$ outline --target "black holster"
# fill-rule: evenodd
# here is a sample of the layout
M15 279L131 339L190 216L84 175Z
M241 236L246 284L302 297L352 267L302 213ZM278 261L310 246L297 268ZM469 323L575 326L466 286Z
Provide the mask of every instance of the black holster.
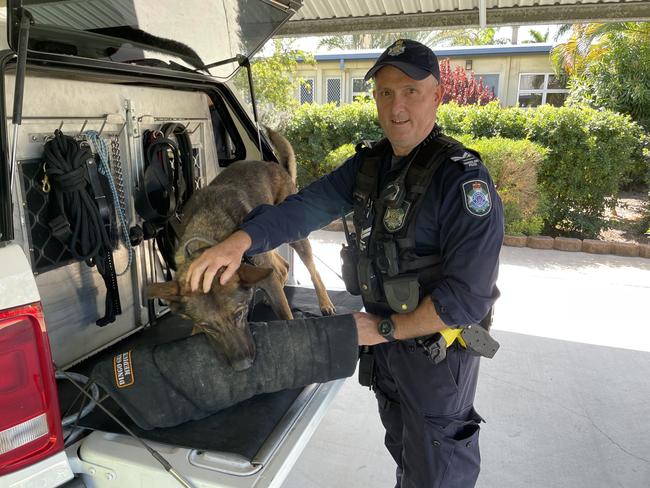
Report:
M355 244L343 244L340 252L341 260L342 277L346 287L346 290L351 294L357 296L361 294L361 291L359 285L357 269L358 263L358 250Z
M360 346L359 352L358 380L361 386L372 388L374 384L374 356L372 346Z

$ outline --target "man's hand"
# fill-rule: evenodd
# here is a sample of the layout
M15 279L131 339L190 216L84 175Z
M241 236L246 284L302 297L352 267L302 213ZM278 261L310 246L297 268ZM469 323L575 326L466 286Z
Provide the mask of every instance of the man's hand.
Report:
M186 277L186 282L190 285L193 292L199 289L202 279L202 289L204 293L209 292L213 281L216 275L221 268L225 268L220 278L220 284L225 285L235 273L240 266L243 255L250 247L252 244L250 236L245 232L240 230L235 232L225 240L214 246L209 248L190 264Z
M358 342L360 346L365 345L375 345L381 343L388 342L384 337L380 335L377 328L381 318L379 316L363 312L355 312L352 314L356 323L358 335Z

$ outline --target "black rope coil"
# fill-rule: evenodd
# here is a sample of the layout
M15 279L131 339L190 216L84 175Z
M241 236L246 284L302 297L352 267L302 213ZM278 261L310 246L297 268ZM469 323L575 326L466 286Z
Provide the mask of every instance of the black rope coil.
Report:
M53 138L46 143L44 150L45 172L52 185L58 215L50 221L50 228L54 236L64 244L75 259L84 261L90 266L96 266L105 283L107 289L105 316L97 321L97 325L103 326L113 322L116 315L121 314L121 308L113 259L110 232L112 209L103 192L95 158L88 146L56 130Z

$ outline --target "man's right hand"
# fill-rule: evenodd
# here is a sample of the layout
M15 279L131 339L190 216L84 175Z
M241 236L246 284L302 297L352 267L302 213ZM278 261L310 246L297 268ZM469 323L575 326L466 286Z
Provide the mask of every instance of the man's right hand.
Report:
M205 294L210 291L213 281L216 275L221 268L225 268L220 278L220 284L225 285L235 273L240 266L243 255L252 245L251 237L245 232L240 230L234 233L224 241L214 246L209 248L190 264L186 277L186 282L190 285L193 292L199 289L202 279L202 289Z

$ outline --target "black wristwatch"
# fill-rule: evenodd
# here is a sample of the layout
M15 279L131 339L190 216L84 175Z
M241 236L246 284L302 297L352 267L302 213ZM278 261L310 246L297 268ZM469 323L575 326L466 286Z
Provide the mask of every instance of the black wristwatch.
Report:
M396 339L393 334L394 334L395 328L393 321L390 317L386 317L379 321L378 326L377 326L379 334L390 342L396 341Z

